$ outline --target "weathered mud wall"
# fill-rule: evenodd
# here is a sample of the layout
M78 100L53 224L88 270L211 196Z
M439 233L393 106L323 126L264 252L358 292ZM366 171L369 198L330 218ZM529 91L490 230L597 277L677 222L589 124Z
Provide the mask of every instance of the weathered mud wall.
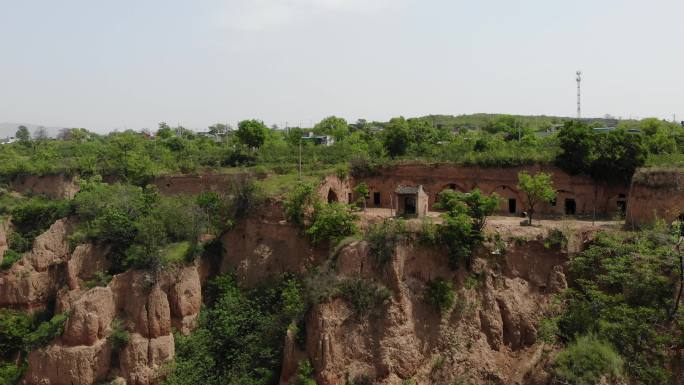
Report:
M681 217L684 212L684 170L651 168L638 169L633 178L630 190L630 203L627 210L626 225L637 227L650 224L659 219L671 222Z
M78 191L78 187L75 176L60 175L28 176L19 176L10 181L9 186L11 189L23 194L44 195L54 198L66 199L70 199L74 197Z
M498 213L503 214L519 214L526 210L524 195L517 189L518 173L524 171L533 174L540 172L550 173L558 193L555 205L545 205L538 210L538 214L569 215L574 209L575 215L589 216L593 214L595 209L598 215L614 215L620 207L618 201L627 202L628 186L610 186L603 184L596 184L591 178L584 176L571 176L558 168L546 165L534 165L506 168L492 168L443 164L402 164L379 169L375 176L358 178L351 183L352 187L361 182L367 183L371 189L368 207L376 207L391 208L396 206L394 191L398 185L422 185L429 197L429 207L433 207L439 193L445 189L450 188L460 191L467 192L477 188L488 194L494 192L502 198ZM380 203L376 204L378 198Z
M383 267L376 266L365 242L353 243L341 250L337 258L335 274L339 277L361 277L381 283L392 291L391 300L363 315L356 314L348 303L339 298L313 306L306 320L306 343L302 351L291 334L287 339L281 385L293 384L299 359L309 359L315 367L317 383L323 385L340 385L364 375L375 384L450 384L454 383L489 384L533 383L529 378L548 378L539 363L545 346L537 341L538 320L549 305L552 296L567 287L564 274L565 253L546 248L537 240L520 245L511 242L504 255L494 256L484 251L476 261L473 273L450 271L443 251L404 244L398 247L392 261ZM424 300L424 295L428 281L439 277L454 282L457 293L456 305L443 316Z
M329 244L313 245L300 228L286 221L281 206L274 204L262 209L247 218L239 220L233 229L224 234L221 238L222 250L222 257L218 265L213 267L205 266L203 270L203 281L207 275L232 271L237 273L238 278L249 286L262 282L266 278L280 275L285 272L304 273L311 266L319 263L329 255Z

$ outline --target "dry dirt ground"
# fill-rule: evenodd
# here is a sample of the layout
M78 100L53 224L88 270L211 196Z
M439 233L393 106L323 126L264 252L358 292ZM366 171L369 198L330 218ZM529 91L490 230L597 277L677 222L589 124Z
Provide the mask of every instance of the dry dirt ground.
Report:
M521 225L523 218L516 216L492 216L487 218L486 232L497 232L508 236L521 237L528 239L546 234L551 229L558 229L564 232L589 232L604 229L617 229L623 227L625 221L611 220L601 220L593 221L590 219L566 218L562 217L550 219L546 218L542 219L534 219L534 226L525 226ZM377 208L367 208L366 210L359 213L363 223L375 223L387 218L395 217L393 209ZM427 220L436 223L441 222L441 212L430 211L426 216ZM424 219L415 218L407 220L411 228L420 226Z

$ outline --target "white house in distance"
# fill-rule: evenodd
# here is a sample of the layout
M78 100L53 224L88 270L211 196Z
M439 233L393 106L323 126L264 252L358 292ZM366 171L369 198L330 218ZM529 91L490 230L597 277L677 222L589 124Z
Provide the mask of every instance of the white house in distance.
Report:
M328 135L316 135L315 136L313 132L307 132L306 135L302 136L301 139L306 141L307 140L312 141L314 144L319 145L330 146L335 143L334 142L334 138L332 136Z
M5 137L7 138L0 139L0 144L4 145L5 144L10 144L15 142L19 140L18 139L14 137Z

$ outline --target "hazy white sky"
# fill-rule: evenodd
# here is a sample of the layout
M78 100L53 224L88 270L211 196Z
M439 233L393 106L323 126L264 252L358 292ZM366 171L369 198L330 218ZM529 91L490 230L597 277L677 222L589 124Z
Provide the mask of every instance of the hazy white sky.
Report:
M575 112L575 69L584 70L583 105L584 116L657 117L684 120L684 1L678 0L470 0L128 0L106 1L80 0L0 0L0 122L21 122L98 129L155 127L159 121L200 129L215 122L234 122L247 118L259 118L270 124L307 125L333 113L352 121L358 118L385 120L393 116L490 112L573 116Z

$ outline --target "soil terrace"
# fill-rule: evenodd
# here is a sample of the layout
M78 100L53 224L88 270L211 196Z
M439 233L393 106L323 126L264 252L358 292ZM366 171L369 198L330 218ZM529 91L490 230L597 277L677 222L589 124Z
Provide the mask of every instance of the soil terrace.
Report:
M521 225L523 218L515 216L491 216L487 218L487 223L485 231L495 233L505 234L508 237L521 237L527 239L543 236L551 229L558 229L562 231L583 232L588 232L609 229L615 229L623 227L625 221L619 220L605 220L595 221L571 218L534 219L534 226L525 226ZM368 208L364 211L361 211L359 214L363 223L375 223L385 219L394 217L394 210L382 208ZM441 212L433 211L429 211L425 217L430 221L436 223L441 223ZM418 228L424 219L419 218L412 218L407 220L411 228L415 227Z

